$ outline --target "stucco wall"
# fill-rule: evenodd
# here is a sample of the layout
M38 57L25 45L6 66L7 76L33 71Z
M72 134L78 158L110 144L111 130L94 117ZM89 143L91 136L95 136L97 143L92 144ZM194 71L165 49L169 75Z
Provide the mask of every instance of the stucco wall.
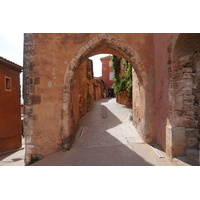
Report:
M104 82L107 89L107 87L111 87L112 86L114 82L111 80L110 79L110 72L113 72L113 69L110 67L109 62L112 58L111 56L109 57L101 58L102 66L102 77L100 77Z
M166 128L169 111L168 92L169 81L168 78L168 62L167 64L168 58L167 50L168 46L168 42L169 38L174 34L167 33L169 34L160 33L162 34L154 34L154 42L155 62L155 102L156 108L155 106L156 118L156 141L165 151L166 147Z
M139 81L144 88L145 92L144 96L145 114L145 124L142 128L146 135L147 141L151 141L155 132L155 126L154 75L154 49L153 45L154 39L153 34L127 34L116 33L105 35L106 39L100 39L94 36L101 35L97 33L85 34L70 34L25 34L24 51L24 65L25 71L24 78L25 84L24 88L25 104L25 124L26 146L26 163L30 160L32 155L42 157L53 153L61 149L63 141L70 136L73 129L67 126L71 126L62 121L65 114L65 105L62 101L67 102L68 96L66 92L63 97L63 90L68 91L72 91L71 85L67 83L73 83L75 76L75 69L68 70L74 63L76 67L86 58L92 55L98 48L101 49L102 45L106 47L101 53L108 53L117 51L117 53L131 62L137 74ZM83 46L86 50L82 49L83 55L77 54ZM94 49L91 44L96 42ZM70 130L63 134L64 129ZM66 76L67 69L70 73ZM75 58L78 57L78 64ZM68 116L73 111L73 107Z
M15 70L9 67L5 64L0 62L0 103L1 101L0 108L0 152L8 151L11 150L16 149L21 147L21 139L22 129L21 123L20 102L20 85L19 76L20 72L19 70ZM11 90L6 92L5 88L5 77L7 77L11 78Z
M134 126L135 126L139 133L139 134L143 136L144 139L145 135L145 129L143 129L145 121L145 93L144 89L140 83L135 72L133 72L132 81L133 84L132 89L132 100L133 118Z

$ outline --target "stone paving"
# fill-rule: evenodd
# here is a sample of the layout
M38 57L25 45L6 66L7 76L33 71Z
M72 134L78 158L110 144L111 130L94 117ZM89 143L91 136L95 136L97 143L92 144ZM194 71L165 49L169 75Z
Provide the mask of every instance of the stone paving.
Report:
M5 153L0 153L0 166L24 166L24 162L25 148L25 141L23 137L22 139L22 147L18 150L12 151Z
M30 166L176 166L174 165L181 166L183 165L188 166L188 164L177 159L169 160L164 152L160 150L157 151L165 157L161 159L149 144L144 143L133 126L129 116L132 110L120 104L116 103L116 99L112 99L103 99L94 103L94 108L81 119L79 131L77 132L75 141L72 147L69 151L61 151L46 157ZM22 139L22 149L10 153L0 154L0 166L24 166L24 139Z
M34 166L148 166L157 165L164 166L175 165L167 158L160 158L154 151L151 146L143 142L132 124L132 122L129 117L131 110L120 104L116 103L116 99L105 99L95 102L93 109L82 118L80 122L80 128L76 135L76 138L74 143L69 151L59 152L53 155L47 157L31 165ZM159 151L164 155L164 152Z

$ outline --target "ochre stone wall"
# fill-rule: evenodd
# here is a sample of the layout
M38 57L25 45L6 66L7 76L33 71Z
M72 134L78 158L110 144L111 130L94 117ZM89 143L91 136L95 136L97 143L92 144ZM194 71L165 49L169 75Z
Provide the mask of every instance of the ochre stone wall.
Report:
M84 108L81 115L79 111L79 94L85 93L80 88L78 68L80 69L88 57L92 56L99 53L107 53L122 57L129 61L133 67L133 99L132 103L133 115L133 122L145 142L155 142L163 148L170 157L184 155L187 148L196 148L200 130L200 120L199 105L200 97L199 76L200 78L199 66L200 34L180 34L116 33L107 34L91 33L75 33L65 34L25 34L24 47L24 89L25 109L24 126L26 142L26 164L34 157L41 158L60 150L69 148L73 141L80 117L86 110L85 106L86 102L82 102ZM102 91L96 88L98 84L93 80L89 80L88 85L89 94L87 98L90 105L93 99L99 99ZM87 111L92 108L87 104Z
M85 59L81 65L79 67L77 71L77 73L79 77L79 119L83 117L86 113L92 109L94 100L98 100L102 98L102 96L101 95L104 87L103 83L99 80L98 79L94 79L93 74L93 64L91 60L89 59ZM73 107L75 106L74 104Z
M145 121L145 92L143 87L140 83L134 70L133 74L132 79L133 86L132 91L132 100L133 118L133 123L136 128L140 134L143 138L144 140L146 135L146 130L141 127L144 127Z
M103 92L105 88L105 87L104 83L100 80L96 78L95 77L92 81L94 86L94 100L101 100L99 99L103 98Z
M103 34L93 33L89 34L25 34L24 49L24 66L25 70L24 77L25 118L24 120L26 143L26 164L31 160L31 156L41 158L58 151L66 146L73 141L74 132L77 128L77 120L79 117L77 114L76 106L72 104L73 100L77 98L76 94L72 94L78 87L76 74L76 70L85 59L99 51L102 53L111 53L116 55L120 55L129 61L133 66L137 75L138 81L141 85L143 91L142 99L145 112L145 117L142 123L137 119L140 124L140 128L139 132L144 133L143 138L148 142L154 140L155 134L155 99L154 68L154 38L153 34L127 34L123 33ZM141 109L137 111L139 112L144 113Z
M78 70L79 78L79 88L80 86L79 95L79 111L80 119L87 111L87 96L88 90L87 73L87 68L86 64L88 63L86 63L87 59L86 61L82 63L82 66L81 64Z
M199 128L199 85L200 53L200 34L175 34L170 40L168 46L168 58L169 80L169 124L166 133L167 137L166 148L166 153L172 157L175 156L185 155L187 149L192 148L197 150L198 146Z
M132 108L132 98L129 98L128 95L128 91L126 90L124 91L118 92L116 95L116 101L121 104L126 105L128 107Z

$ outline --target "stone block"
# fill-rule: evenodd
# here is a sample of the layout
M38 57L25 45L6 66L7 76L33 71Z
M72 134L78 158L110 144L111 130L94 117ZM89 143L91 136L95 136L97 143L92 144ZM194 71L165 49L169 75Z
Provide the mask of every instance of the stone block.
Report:
M188 86L185 86L182 90L185 96L186 95L192 95L192 87L191 87L187 85Z
M26 125L24 128L24 135L27 136L32 136L33 135L33 131L31 126L30 125Z
M194 100L195 96L191 94L184 94L183 96L183 100L189 101Z
M192 73L183 73L183 78L186 79L192 79L193 77L192 78Z
M192 68L182 68L182 72L185 73L192 73Z
M185 84L187 86L193 86L193 79L186 79Z
M35 79L34 77L34 84L37 85L35 84L40 84L40 77L36 77Z
M172 138L171 136L172 142L171 140L172 144L172 156L174 157L178 156L185 155L186 139L186 134L185 127L173 127L172 130Z
M192 128L186 128L186 137L189 138L193 137L197 137L198 133L198 129Z
M32 96L32 105L39 104L41 103L41 96L33 95Z
M194 80L198 83L200 83L200 77L199 76Z
M99 37L95 37L93 40L94 44L98 44L100 42L100 38Z
M179 58L179 62L182 66L184 63L184 65L189 63L190 61L190 55L185 55L187 56L182 56Z
M173 104L174 104L174 110L183 110L184 103L183 102L183 95L176 95L176 99L175 97Z
M26 136L25 138L25 142L26 144L30 144L32 140L32 136Z
M183 126L186 127L191 128L195 127L196 123L193 115L191 115L188 113L187 113L182 116L183 118Z
M195 149L187 149L186 152L187 158L188 156L191 160L195 161L196 164L200 165L200 159L199 150Z
M166 152L168 156L172 159L172 128L169 124L169 126L166 126Z
M88 43L91 48L94 44L93 40L90 40Z
M174 117L173 115L174 122L173 120L173 125L179 127L183 127L194 128L195 126L194 113L192 110L191 112L189 111L185 112L187 111L174 111L173 113Z
M189 137L191 138L187 138L186 145L188 148L195 148L197 146L198 142L197 137Z
M25 151L26 149L26 154L32 154L33 151L35 147L33 146L35 145L26 144Z
M174 71L173 76L173 78L175 83L178 82L183 82L182 77L182 73L180 69L176 69L179 71Z

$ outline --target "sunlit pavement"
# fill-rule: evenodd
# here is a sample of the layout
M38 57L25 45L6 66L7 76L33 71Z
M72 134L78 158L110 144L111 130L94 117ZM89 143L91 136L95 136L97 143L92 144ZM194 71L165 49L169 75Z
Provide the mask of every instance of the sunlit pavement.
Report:
M72 147L69 151L61 151L47 157L31 165L34 166L182 166L186 166L190 165L178 159L170 160L163 151L159 150L159 148L154 148L144 142L138 134L131 121L130 118L131 109L117 103L115 99L103 99L94 103L93 109L84 116L81 120L79 130L76 135L75 141ZM18 150L7 153L0 153L0 166L24 166L24 160L25 148L24 139L22 139L22 148Z
M25 147L24 149L25 145L25 141L23 137L22 142L22 148L21 148L18 150L12 151L5 153L1 153L0 156L0 166L24 166L24 161Z
M116 103L116 99L104 99L95 103L92 111L88 112L82 119L80 122L80 128L76 135L76 138L74 143L69 151L62 151L47 157L31 165L44 166L150 166L154 165L161 166L165 166L176 165L168 159L163 151L159 151L164 158L160 158L150 145L143 142L132 124L130 117L131 110L120 104Z

